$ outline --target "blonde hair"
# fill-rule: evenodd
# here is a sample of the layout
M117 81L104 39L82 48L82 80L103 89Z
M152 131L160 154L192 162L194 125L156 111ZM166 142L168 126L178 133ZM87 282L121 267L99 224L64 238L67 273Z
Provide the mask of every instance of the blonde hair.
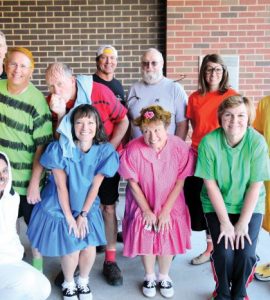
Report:
M218 110L218 117L219 125L221 126L222 123L221 120L223 114L226 109L231 108L237 107L243 104L246 106L248 115L248 126L250 126L253 122L255 118L256 114L255 108L253 102L249 99L239 94L238 95L234 95L227 98L219 105Z
M133 123L135 126L139 126L140 128L144 125L148 125L150 123L158 121L162 121L165 127L167 127L170 125L171 119L171 113L167 111L164 110L161 106L157 105L153 105L142 109L140 112L140 116L133 121Z
M9 48L6 55L6 60L8 61L11 54L15 52L19 52L22 53L28 57L30 61L31 68L34 69L34 66L35 64L32 52L28 49L23 47L11 47L13 48Z

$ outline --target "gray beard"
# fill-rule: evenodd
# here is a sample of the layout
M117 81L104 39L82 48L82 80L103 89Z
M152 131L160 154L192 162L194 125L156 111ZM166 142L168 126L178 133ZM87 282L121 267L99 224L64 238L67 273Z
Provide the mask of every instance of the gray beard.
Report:
M159 71L155 72L151 72L151 73L143 71L141 72L143 81L148 84L154 84L158 82L163 78L163 74L162 69Z

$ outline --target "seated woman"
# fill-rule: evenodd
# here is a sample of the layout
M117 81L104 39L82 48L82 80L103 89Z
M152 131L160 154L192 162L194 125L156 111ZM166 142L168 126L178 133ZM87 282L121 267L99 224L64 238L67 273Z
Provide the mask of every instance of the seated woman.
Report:
M130 257L141 255L145 273L142 290L144 295L148 297L154 297L156 293L156 287L157 283L162 296L168 298L174 295L173 283L169 275L170 268L173 256L177 254L184 253L190 248L190 237L191 233L189 212L184 200L183 187L185 178L193 174L194 168L194 157L187 144L178 137L167 134L167 129L170 123L171 114L159 106L150 106L141 110L140 116L133 123L141 128L142 136L130 142L121 157L119 172L128 182L126 193L126 203L123 223L124 255ZM159 268L158 278L155 274L155 264L157 260Z
M20 242L19 236L16 231L16 224L20 199L18 194L13 189L11 185L12 181L10 165L8 158L4 153L0 152L0 279L0 291L1 299L6 299L19 300L23 299L32 300L43 300L50 296L51 288L49 281L43 274L27 263L22 260L24 251L24 249Z
M37 248L43 256L61 256L61 264L64 275L64 282L62 286L63 298L67 300L79 299L92 300L92 294L88 284L89 274L94 263L96 252L96 246L106 244L104 225L100 207L100 201L98 195L99 188L104 176L111 177L116 173L119 165L118 155L111 144L106 142L107 138L99 115L96 109L87 103L78 106L62 119L65 125L60 127L61 132L60 140L49 144L40 161L45 168L53 170L48 182L42 192L42 201L35 206L33 211L28 229L28 235L33 247ZM77 282L74 281L74 273L77 266L79 266L79 276Z
M250 126L254 119L255 111L252 102L248 99L239 95L229 97L222 102L218 109L218 119L221 127L213 131L204 137L199 145L198 158L195 175L204 179L204 185L201 194L202 205L213 242L214 248L211 258L216 288L212 295L214 299L222 300L229 299L238 300L248 299L246 289L248 283L252 280L254 269L256 265L256 247L258 236L261 226L264 209L265 192L263 181L270 179L270 171L267 145L263 137Z

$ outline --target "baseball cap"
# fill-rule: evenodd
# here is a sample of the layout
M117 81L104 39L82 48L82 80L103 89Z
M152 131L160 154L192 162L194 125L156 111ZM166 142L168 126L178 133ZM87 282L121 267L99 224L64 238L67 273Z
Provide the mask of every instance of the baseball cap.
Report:
M103 45L99 47L96 53L96 57L98 57L103 54L112 54L116 57L118 56L117 51L113 46L109 45Z

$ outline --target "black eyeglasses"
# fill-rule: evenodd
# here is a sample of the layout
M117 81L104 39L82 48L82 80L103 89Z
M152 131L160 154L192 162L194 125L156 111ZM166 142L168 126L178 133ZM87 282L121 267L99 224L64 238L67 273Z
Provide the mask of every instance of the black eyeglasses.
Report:
M149 67L151 64L152 67L156 67L159 63L159 61L149 61L151 62L146 61L142 61L142 66L145 67Z
M211 74L215 72L215 73L219 75L220 74L223 72L223 68L219 67L213 68L210 67L205 70L206 74Z

